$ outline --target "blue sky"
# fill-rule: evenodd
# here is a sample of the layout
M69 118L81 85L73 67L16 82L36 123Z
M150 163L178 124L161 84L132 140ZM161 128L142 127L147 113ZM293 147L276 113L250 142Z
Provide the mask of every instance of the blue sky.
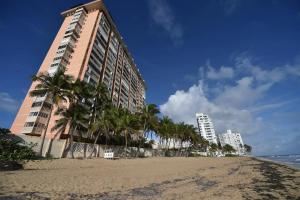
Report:
M255 155L272 154L300 153L300 6L300 2L296 0L269 1L249 0L200 1L194 0L181 1L161 0L137 0L119 1L107 0L105 2L113 17L148 86L147 101L159 105L163 113L175 120L195 124L195 112L204 112L209 114L213 120L218 134L229 128L241 132L245 142L253 146ZM37 71L63 19L58 13L82 1L37 0L21 1L3 1L0 16L0 56L2 73L0 73L0 126L9 128L30 84L30 76Z

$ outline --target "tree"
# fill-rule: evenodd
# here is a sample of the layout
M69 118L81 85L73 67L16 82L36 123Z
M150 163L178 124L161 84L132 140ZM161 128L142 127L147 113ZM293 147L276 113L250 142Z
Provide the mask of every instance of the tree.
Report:
M34 153L33 148L35 145L33 143L27 144L19 137L9 133L11 133L9 129L3 128L0 127L0 171L3 170L10 170L21 169L24 162L31 160L36 158L35 151Z
M233 153L237 151L231 146L232 145L227 144L225 146L224 144L223 151L227 153Z
M140 118L141 124L142 122L143 134L145 138L148 138L148 133L151 131L155 131L155 129L158 123L158 118L156 115L160 113L159 108L158 110L157 105L153 104L147 104L142 108L138 114Z
M92 133L96 134L96 136L93 145L93 149L88 158L91 158L93 153L94 153L95 147L96 144L101 134L105 135L106 144L107 146L107 138L108 140L110 130L112 130L114 126L114 120L113 109L111 108L106 108L106 109L102 111L100 115L97 115L96 120L91 124L90 128Z
M43 73L38 74L37 77L35 74L32 78L32 82L37 82L37 84L34 89L30 92L30 96L35 97L46 96L46 100L49 100L51 106L50 107L50 112L48 116L47 123L45 127L44 133L42 133L42 140L40 149L39 153L41 157L42 155L43 147L48 126L54 107L54 105L58 105L63 101L67 102L67 98L70 94L70 85L73 80L74 80L73 76L65 74L65 67L60 67L55 74Z
M170 138L172 137L174 125L173 121L167 116L165 116L159 121L158 134L160 138L160 142L161 146L164 140L166 143L167 149L169 149Z
M87 114L88 116L88 111L85 105L83 105L79 102L75 103L77 104L73 103L69 107L59 108L56 112L55 114L60 116L60 119L56 120L56 123L53 129L63 133L64 132L69 128L68 134L70 138L69 145L65 150L64 155L70 150L71 150L71 155L73 159L74 157L73 144L74 138L74 134L76 134L80 129L84 128L88 121Z
M83 103L87 103L88 105L88 100L93 97L93 93L95 89L94 87L89 84L85 82L80 80L81 79L75 79L77 80L71 83L69 88L70 92L69 96L68 96L70 104L71 103L75 103L79 101L80 101Z
M108 91L106 85L102 84L104 83L99 82L95 88L94 86L91 90L91 96L92 96L91 100L92 104L91 109L91 115L90 122L93 123L98 115L104 110L111 107L111 103Z
M218 145L216 143L212 143L208 146L210 146L210 150L211 152L215 152L218 151Z
M119 108L120 109L115 109L114 114L114 123L115 131L120 134L124 136L125 140L125 157L127 157L128 138L130 136L134 134L140 129L138 117L137 116L132 114L127 110Z
M88 135L91 139L95 138L94 147L100 135L99 131L101 127L98 127L102 124L97 122L97 118L98 120L100 119L101 121L101 117L105 117L106 119L106 114L102 113L105 112L108 108L108 110L111 109L111 103L108 92L107 88L103 83L99 82L96 87L92 87L91 90L91 94L92 98L91 98L86 101L90 102L90 113L89 120Z
M0 126L0 137L2 135L6 135L10 133L11 133L10 129L5 128L1 128Z
M252 147L250 145L244 144L244 148L246 153L250 154L252 150Z

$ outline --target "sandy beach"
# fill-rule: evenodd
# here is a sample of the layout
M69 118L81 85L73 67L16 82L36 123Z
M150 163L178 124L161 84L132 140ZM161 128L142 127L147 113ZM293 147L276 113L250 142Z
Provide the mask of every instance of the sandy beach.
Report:
M116 199L120 200L125 199L220 199L224 200L229 199L300 199L300 171L289 167L269 162L246 157L240 158L202 158L159 158L108 160L100 159L83 160L73 159L67 159L47 160L31 162L27 163L24 170L4 172L0 172L0 199Z

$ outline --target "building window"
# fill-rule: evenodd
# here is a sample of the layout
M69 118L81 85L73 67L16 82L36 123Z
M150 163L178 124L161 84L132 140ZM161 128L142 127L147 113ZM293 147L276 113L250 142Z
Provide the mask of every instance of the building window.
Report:
M30 112L29 116L37 116L38 114L38 112Z
M48 116L48 114L41 112L40 111L39 116L40 116L44 118L47 118Z
M40 107L42 104L42 102L34 102L32 105L32 107Z
M24 126L25 127L33 127L34 126L34 122L26 122Z

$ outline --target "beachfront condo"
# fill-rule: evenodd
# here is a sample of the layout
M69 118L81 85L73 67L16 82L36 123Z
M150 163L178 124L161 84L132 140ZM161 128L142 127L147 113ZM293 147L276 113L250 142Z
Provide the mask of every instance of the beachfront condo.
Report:
M231 130L227 130L227 132L222 134L220 134L218 135L218 139L221 145L221 146L225 146L226 144L230 145L236 150L236 154L241 155L243 155L245 153L243 148L244 144L240 133L236 132L232 132Z
M71 75L92 85L97 85L100 81L107 86L113 105L127 109L132 112L143 106L145 101L145 83L135 63L122 39L122 37L118 31L109 12L106 8L102 0L97 0L89 3L75 6L61 13L64 20L37 73L46 73L53 74L62 66L67 68L66 73ZM56 133L51 130L58 118L53 111L51 115L52 103L47 95L43 95L36 97L30 97L29 92L34 89L37 83L32 83L11 127L11 131L16 134L24 134L38 136L42 136L47 126L46 138L53 138Z
M214 128L212 120L209 117L209 116L203 113L196 113L197 122L200 135L205 139L209 141L210 143L214 143L217 144L217 139Z

